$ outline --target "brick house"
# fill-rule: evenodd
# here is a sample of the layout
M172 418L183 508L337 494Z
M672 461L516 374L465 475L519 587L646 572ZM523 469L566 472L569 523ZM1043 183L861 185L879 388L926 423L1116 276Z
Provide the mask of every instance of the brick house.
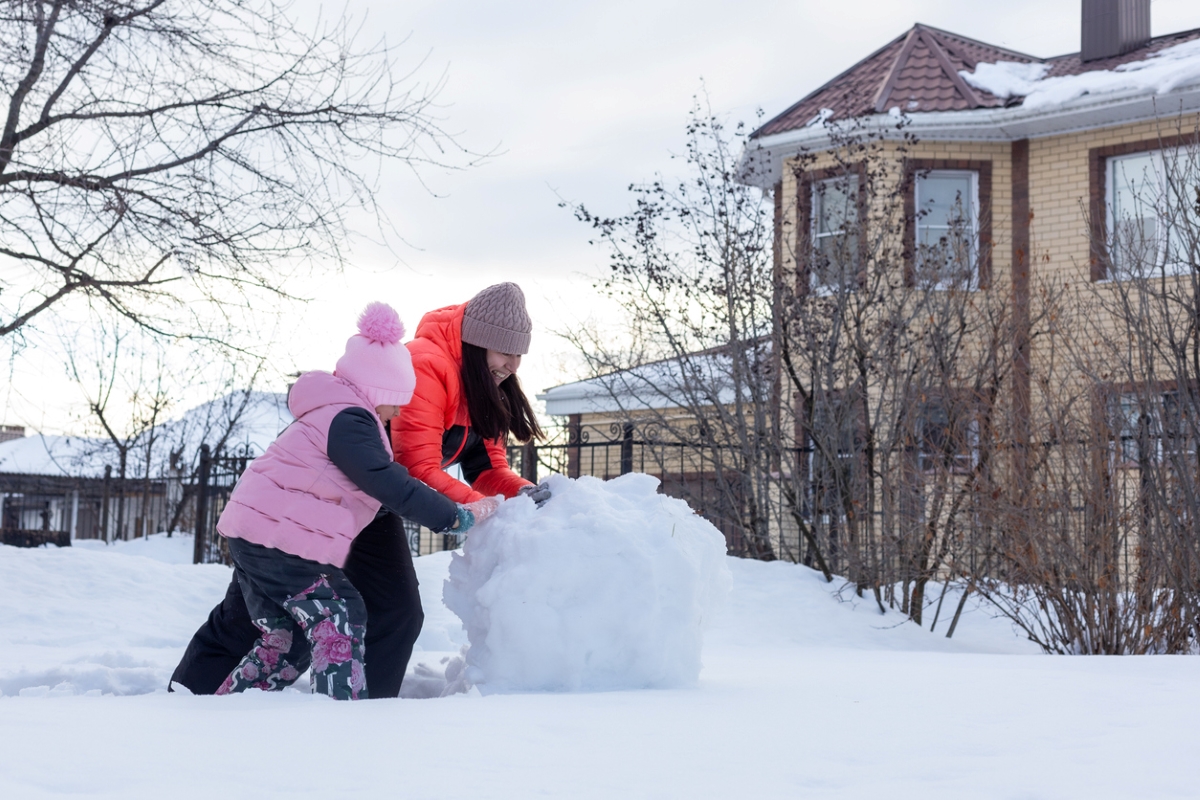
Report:
M1042 59L918 24L765 123L752 135L753 180L775 195L780 268L819 283L812 259L823 237L837 236L838 214L832 191L854 190L854 176L834 176L821 149L831 147L830 126L852 118L884 139L896 138L897 192L903 194L911 249L946 233L945 197L957 197L975 255L965 279L972 288L1011 293L1015 313L1029 315L1032 284L1048 278L1057 284L1098 283L1121 279L1119 259L1103 245L1117 214L1123 223L1151 224L1157 212L1145 186L1164 173L1164 159L1187 158L1182 148L1194 142L1200 121L1200 29L1150 38L1150 0L1083 0L1082 52ZM1029 396L1029 361L1038 359L1037 348L1022 342L1026 362L1015 378L1017 395ZM1006 88L995 76L999 65L1010 75L1035 76ZM915 137L916 143L900 144L901 136ZM900 117L907 123L902 130L892 124Z
M1163 198L1162 175L1192 157L1200 123L1200 29L1150 38L1150 0L1083 0L1080 52L1044 59L918 24L766 122L752 134L745 158L747 180L774 196L776 269L799 294L835 295L855 288L828 270L828 253L847 246L849 222L867 221L882 202L894 202L902 211L904 285L990 295L1011 304L1012 370L1006 377L1003 401L1016 418L1013 433L1019 449L1038 437L1030 418L1053 356L1031 332L1032 320L1047 312L1038 289L1049 284L1068 291L1083 287L1103 293L1127 277L1133 260L1108 246L1117 230L1137 230L1141 251L1162 270L1171 257L1160 217L1176 211L1180 199ZM638 401L614 402L609 379L557 386L543 395L549 414L568 417L571 429L601 431L615 444ZM927 460L938 458L949 472L968 473L980 431L963 425L944 408L926 420L907 471L925 473ZM892 176L874 182L874 196L866 196L866 179L838 133L847 130L868 139ZM1050 384L1065 387L1080 377L1056 366ZM950 239L966 257L933 256ZM771 523L778 541L789 536L785 520ZM944 453L925 453L929 441L935 451L953 438L958 444ZM613 473L612 457L606 453L598 474ZM809 435L796 424L797 446Z
M850 261L858 244L845 242L851 222L878 218L883 195L902 202L905 286L964 289L1010 303L1012 369L998 401L1012 416L1005 444L1021 459L1056 435L1045 410L1084 394L1100 429L1092 451L1117 450L1116 464L1143 471L1099 467L1105 493L1127 489L1114 514L1147 518L1134 497L1167 450L1192 453L1197 436L1185 406L1193 406L1197 376L1156 374L1145 354L1129 355L1129 365L1116 364L1113 346L1089 352L1081 341L1071 359L1046 342L1049 329L1122 330L1113 310L1130 297L1132 278L1160 278L1164 298L1173 282L1187 296L1196 258L1174 234L1200 231L1200 195L1196 191L1200 122L1200 28L1150 38L1150 0L1083 0L1080 52L1049 58L1035 57L918 24L773 118L753 133L746 160L750 179L775 196L776 266L802 293L854 291L849 278L829 273L827 253L840 247ZM957 444L938 456L951 465L971 464L980 434L955 420L944 398L937 413L917 425L916 461L957 437ZM874 152L893 169L866 197L862 172L835 134L850 127L873 142ZM1094 476L1079 482L1059 504L1093 515L1095 502L1083 499Z

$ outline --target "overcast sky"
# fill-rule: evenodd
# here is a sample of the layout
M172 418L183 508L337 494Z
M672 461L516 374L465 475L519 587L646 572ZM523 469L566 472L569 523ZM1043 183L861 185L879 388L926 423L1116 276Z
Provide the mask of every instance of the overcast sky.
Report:
M607 319L620 312L596 303L589 280L604 264L604 253L587 245L588 230L558 205L560 198L616 214L628 208L625 186L679 168L670 154L682 152L685 118L703 79L713 108L733 119L751 120L757 108L774 115L919 22L1040 57L1079 50L1080 0L795 0L791 2L744 0L610 0L602 3L559 0L404 2L352 0L346 5L321 5L321 13L365 18L364 40L384 36L416 65L421 81L446 80L439 98L445 126L470 150L498 152L485 165L454 173L430 171L424 175L433 195L400 169L384 175L382 200L404 240L390 253L364 246L357 249L349 273L321 275L292 290L313 298L292 333L273 352L281 370L332 368L359 309L372 298L393 302L412 331L422 311L465 299L493 281L514 280L525 289L536 326L532 349L521 372L528 389L538 391L571 377L572 362L551 332L593 314ZM31 391L4 392L1 421L56 431L72 427L63 405L72 401L70 385L26 364L17 375ZM1153 35L1200 27L1200 5L1194 0L1153 0ZM319 6L313 0L300 0L296 12L310 17Z

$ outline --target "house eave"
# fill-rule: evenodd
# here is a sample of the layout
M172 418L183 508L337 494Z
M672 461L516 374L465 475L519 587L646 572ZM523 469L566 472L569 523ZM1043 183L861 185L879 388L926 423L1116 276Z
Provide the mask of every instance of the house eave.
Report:
M853 122L862 134L897 140L908 134L925 141L955 141L1008 142L1023 139L1041 138L1157 119L1165 119L1200 110L1200 83L1161 94L1148 94L1143 91L1084 96L1048 109L1028 109L1021 106L946 112L913 113L900 118L885 114L867 116ZM743 154L742 171L746 183L768 189L781 179L782 162L803 152L818 152L832 148L840 126L844 130L847 121L835 122L762 137L751 142Z
M606 414L663 409L672 407L672 403L665 397L652 397L649 401L629 395L619 396L608 388L584 382L553 387L536 396L538 400L544 402L546 414L550 416L568 416L576 414Z

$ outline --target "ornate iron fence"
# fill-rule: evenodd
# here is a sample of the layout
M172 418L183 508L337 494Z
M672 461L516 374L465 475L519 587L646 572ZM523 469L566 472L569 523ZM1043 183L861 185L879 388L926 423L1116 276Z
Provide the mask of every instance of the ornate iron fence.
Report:
M179 479L156 477L148 481L144 477L119 479L107 465L103 477L60 475L55 476L12 473L0 473L0 543L29 547L51 544L68 547L73 539L101 539L107 541L138 538L164 530L170 523Z
M212 453L209 445L203 444L201 448L195 495L196 499L194 548L193 558L195 563L231 563L225 540L216 533L216 523L239 477L256 455L249 446L233 451Z
M742 555L748 552L743 474L728 470L730 448L703 442L698 429L693 429L693 438L685 441L664 437L655 425L640 426L630 422L613 422L606 427L569 425L556 430L546 442L508 446L508 456L511 467L525 478L535 483L549 474L557 473L576 478L587 475L606 480L633 472L641 472L659 478L663 494L684 500L698 513L708 519L725 535L729 553Z

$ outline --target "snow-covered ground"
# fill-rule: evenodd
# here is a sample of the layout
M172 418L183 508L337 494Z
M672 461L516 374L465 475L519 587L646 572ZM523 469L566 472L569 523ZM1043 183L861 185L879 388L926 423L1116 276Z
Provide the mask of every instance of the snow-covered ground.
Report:
M337 797L342 798L890 798L1147 798L1199 796L1195 749L1200 731L1200 659L1192 657L1099 658L1043 656L983 610L969 610L952 640L922 630L828 585L815 573L797 565L730 560L732 595L705 638L701 678L696 688L587 693L461 694L438 699L339 703L293 690L216 698L167 695L164 685L188 638L222 594L231 574L222 566L191 566L189 538L154 537L137 543L0 551L0 798L82 797L143 798ZM460 623L440 602L451 554L417 559L427 620L413 660L435 666L466 643Z

